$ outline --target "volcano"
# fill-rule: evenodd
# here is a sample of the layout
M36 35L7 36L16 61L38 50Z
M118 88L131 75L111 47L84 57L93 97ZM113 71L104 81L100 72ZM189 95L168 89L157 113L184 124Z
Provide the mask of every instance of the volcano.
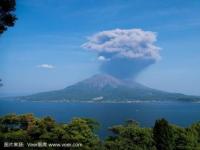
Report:
M171 93L158 90L150 88L139 83L135 81L129 80L122 80L106 74L98 74L72 85L60 90L39 93L27 96L18 97L18 99L22 100L39 101L56 101L79 102L125 102L148 101L196 101L200 100L200 97L194 96L190 96L178 93Z

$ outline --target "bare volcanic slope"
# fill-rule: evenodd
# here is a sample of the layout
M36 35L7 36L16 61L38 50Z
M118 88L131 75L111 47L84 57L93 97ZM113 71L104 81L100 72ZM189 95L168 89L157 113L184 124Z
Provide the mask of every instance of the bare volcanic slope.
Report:
M81 102L124 102L145 101L199 101L200 99L199 97L195 96L188 96L183 94L175 93L171 93L153 89L145 86L134 81L125 80L121 80L109 75L105 74L97 74L88 79L84 80L60 90L55 91L45 92L35 94L27 96L20 97L16 98L21 100L40 101L58 101Z

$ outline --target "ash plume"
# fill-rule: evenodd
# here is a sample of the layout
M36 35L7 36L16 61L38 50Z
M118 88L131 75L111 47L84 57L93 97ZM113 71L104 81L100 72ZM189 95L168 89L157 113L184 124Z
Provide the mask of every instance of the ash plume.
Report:
M124 79L128 78L132 78L136 76L143 70L154 63L161 58L159 53L161 48L155 45L156 39L157 36L155 32L148 31L144 31L141 29L115 29L111 30L99 32L89 37L87 42L82 45L82 47L91 51L97 53L98 59L102 63L100 68L102 72L115 76L115 77Z

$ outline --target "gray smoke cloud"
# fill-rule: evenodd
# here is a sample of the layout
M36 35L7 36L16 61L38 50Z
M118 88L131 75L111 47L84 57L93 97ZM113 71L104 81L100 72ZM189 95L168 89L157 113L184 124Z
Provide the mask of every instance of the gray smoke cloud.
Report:
M129 78L134 77L143 70L150 65L154 63L161 58L160 55L160 47L156 46L155 43L157 39L157 36L155 32L148 31L144 31L141 29L115 29L111 30L99 32L89 37L87 42L82 45L83 48L88 49L93 52L97 53L98 56L97 59L102 62L101 66L101 70L104 72L119 78Z

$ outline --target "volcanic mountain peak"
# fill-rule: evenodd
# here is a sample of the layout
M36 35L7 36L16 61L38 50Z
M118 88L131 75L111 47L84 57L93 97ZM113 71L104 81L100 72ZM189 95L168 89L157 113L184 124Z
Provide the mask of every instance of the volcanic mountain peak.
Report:
M89 78L79 82L76 84L71 86L78 86L82 85L93 88L101 89L105 87L117 88L119 87L136 88L142 89L146 88L150 89L149 88L133 80L129 79L130 80L126 79L119 79L113 76L106 74L96 74Z
M131 80L122 80L106 74L98 74L79 82L73 85L69 86L64 89L58 90L56 91L44 92L31 95L22 97L20 97L16 98L21 100L42 101L58 101L81 102L98 102L120 102L141 101L166 101L164 100L172 101L176 100L187 101L195 101L200 100L200 98L195 96L188 96L183 94L175 93L170 93L150 88Z
M112 76L105 74L96 74L89 78L77 83L76 85L83 85L95 88L101 89L105 87L109 87L116 88L123 85L124 84L123 81L120 80Z

